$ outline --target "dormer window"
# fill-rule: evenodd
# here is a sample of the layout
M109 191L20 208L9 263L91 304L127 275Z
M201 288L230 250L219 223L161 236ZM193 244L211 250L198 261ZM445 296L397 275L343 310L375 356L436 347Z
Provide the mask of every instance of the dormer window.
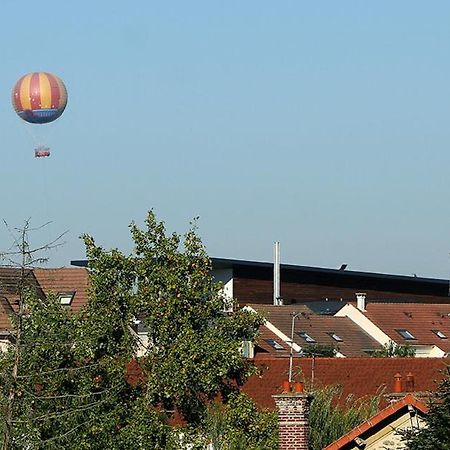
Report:
M307 333L305 332L297 332L296 334L303 339L308 343L314 343L317 341Z
M74 297L75 293L74 291L71 291L67 292L60 292L57 294L58 298L59 301L61 305L67 306L71 305L72 301Z
M399 329L395 331L401 335L405 340L416 340L416 338L412 333L405 329Z
M441 339L447 339L447 337L442 331L438 330L432 330L433 333Z

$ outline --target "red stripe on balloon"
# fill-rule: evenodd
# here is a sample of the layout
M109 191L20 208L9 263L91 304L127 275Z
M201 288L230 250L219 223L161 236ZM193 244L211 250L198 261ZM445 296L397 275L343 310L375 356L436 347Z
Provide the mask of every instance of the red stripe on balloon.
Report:
M56 79L53 75L49 73L45 73L45 74L48 78L50 82L51 90L51 107L54 108L59 108L60 106L60 102L61 94L60 90L59 85Z
M23 109L20 98L20 87L22 83L24 76L18 80L15 85L12 94L12 99L14 107L17 111L22 111Z
M33 73L33 74L30 81L30 87L31 109L33 110L37 110L41 108L40 88L39 75L38 73Z

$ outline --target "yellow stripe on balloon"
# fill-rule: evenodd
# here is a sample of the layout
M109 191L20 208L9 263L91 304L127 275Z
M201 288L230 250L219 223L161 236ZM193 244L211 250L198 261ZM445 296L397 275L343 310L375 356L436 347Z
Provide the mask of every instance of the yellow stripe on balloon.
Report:
M50 82L48 76L44 73L40 72L39 75L40 98L40 106L41 108L46 109L51 108L51 102L52 98L51 93L51 87Z
M67 91L65 86L62 82L58 77L55 77L57 81L59 87L60 95L59 103L58 108L63 108L66 106L67 100Z
M20 101L22 106L22 110L30 110L31 108L30 86L30 85L32 74L27 74L23 79L20 86Z

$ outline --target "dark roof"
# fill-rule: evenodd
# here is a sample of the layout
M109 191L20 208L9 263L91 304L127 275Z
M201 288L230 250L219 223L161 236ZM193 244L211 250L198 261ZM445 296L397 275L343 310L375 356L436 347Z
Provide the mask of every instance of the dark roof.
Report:
M402 281L417 284L428 283L434 285L445 286L448 292L449 284L449 280L423 277L389 274L372 272L344 270L329 268L324 268L309 266L286 264L281 264L281 270L292 271L315 273L325 275L337 275L343 278L355 277L370 278L377 280L389 280ZM213 267L218 269L225 268L247 267L264 268L273 270L273 263L221 258L211 258L213 263ZM72 264L77 261L71 261Z
M344 399L351 394L358 398L377 395L384 388L386 393L393 392L394 375L400 373L406 380L406 375L411 372L414 376L415 392L434 392L437 388L438 382L444 378L444 370L450 363L450 359L442 358L314 358L295 358L293 366L294 380L301 378L311 385L311 375L314 371L314 386L339 385L343 387L342 398ZM255 364L260 370L259 374L254 375L244 384L243 389L261 408L275 409L275 404L272 395L281 393L283 381L288 380L289 358L268 358L255 360Z
M346 357L360 357L367 356L367 351L371 351L380 348L380 344L376 341L360 327L347 317L338 317L314 314L306 305L293 305L279 306L254 304L249 306L263 314L267 320L283 333L290 338L292 326L292 313L299 314L294 321L294 342L303 348L313 344L318 344L333 347ZM297 333L306 333L316 342L308 342ZM339 342L336 338L340 338Z
M280 264L282 282L297 281L300 277L303 283L337 284L354 288L371 289L396 292L413 293L426 296L430 295L444 297L449 297L449 280L423 277L346 270L287 264ZM272 278L273 263L245 260L211 257L212 263L214 269L252 270L260 273L263 278ZM88 260L72 260L71 265L87 268Z
M333 315L337 313L344 305L344 301L330 300L315 300L313 301L308 301L308 306L314 313L318 314L329 315Z

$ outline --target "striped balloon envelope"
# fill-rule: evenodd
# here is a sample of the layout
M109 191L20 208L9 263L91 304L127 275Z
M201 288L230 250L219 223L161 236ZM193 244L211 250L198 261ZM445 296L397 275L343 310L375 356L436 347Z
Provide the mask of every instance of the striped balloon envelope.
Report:
M67 103L67 91L65 86L61 79L54 75L44 72L33 72L25 75L17 81L12 92L12 104L17 114L24 120L31 123L42 124L54 121L63 113Z

